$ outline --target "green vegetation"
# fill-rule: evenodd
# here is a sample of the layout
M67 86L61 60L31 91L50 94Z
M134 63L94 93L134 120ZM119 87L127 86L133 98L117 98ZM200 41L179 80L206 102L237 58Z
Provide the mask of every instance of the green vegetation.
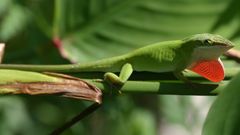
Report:
M3 63L22 64L65 64L73 62L85 62L118 55L127 52L145 45L161 41L179 39L198 33L212 33L221 35L232 41L237 45L235 49L239 48L240 39L239 0L204 0L200 1L182 0L90 0L56 0L52 1L44 0L24 0L20 1L14 0L0 0L0 42L6 42L6 48ZM234 135L239 133L238 127L240 112L238 93L238 84L240 76L236 75L239 70L239 64L223 55L222 59L226 69L226 78L217 88L196 75L185 73L195 81L205 84L194 88L189 87L176 80L171 74L143 74L137 73L133 75L134 80L145 81L138 85L139 89L132 88L133 81L129 81L123 94L119 95L111 91L104 91L103 105L94 113L64 133L68 135L88 134L93 135L117 134L132 135L153 135L158 134L199 135L203 131L203 135ZM40 135L49 133L56 128L91 104L85 101L46 95L42 96L5 95L0 97L0 134L6 135L19 134L33 134ZM92 73L72 74L71 75L93 82L100 88L105 87L102 83L91 80L102 78L103 73L97 73L93 76L99 75L99 78L91 78ZM189 90L187 96L179 95L163 95L166 94L174 94L178 90ZM205 116L216 96L208 96L221 92L212 106L208 116ZM149 89L154 88L152 92L145 92ZM193 95L209 95L199 97ZM1 78L6 74L1 73ZM205 125L202 123L206 119ZM146 81L145 76L148 76Z

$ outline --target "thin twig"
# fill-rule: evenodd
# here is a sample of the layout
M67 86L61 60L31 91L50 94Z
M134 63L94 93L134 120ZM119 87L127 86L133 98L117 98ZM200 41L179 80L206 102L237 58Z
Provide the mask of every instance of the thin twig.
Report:
M96 103L92 104L92 105L88 107L79 114L71 119L71 120L63 124L63 125L56 129L52 132L51 131L50 135L59 135L64 132L64 131L72 126L82 119L84 118L95 111L96 110L102 105L98 103Z

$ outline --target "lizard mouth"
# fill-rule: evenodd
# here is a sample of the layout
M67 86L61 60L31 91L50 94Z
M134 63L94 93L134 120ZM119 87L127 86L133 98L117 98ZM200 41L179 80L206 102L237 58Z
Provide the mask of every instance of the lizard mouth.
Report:
M229 43L215 42L214 41L214 46L215 46L227 49L227 50L233 48L234 47L233 43L229 42Z

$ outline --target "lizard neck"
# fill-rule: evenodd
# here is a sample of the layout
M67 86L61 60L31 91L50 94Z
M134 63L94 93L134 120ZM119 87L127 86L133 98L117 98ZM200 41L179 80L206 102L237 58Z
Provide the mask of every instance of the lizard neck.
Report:
M215 60L219 59L219 58L222 54L228 50L228 48L223 48L216 46L212 46L214 47L200 47L194 48L192 55L191 60L189 67L189 68L193 65L199 61L204 60Z

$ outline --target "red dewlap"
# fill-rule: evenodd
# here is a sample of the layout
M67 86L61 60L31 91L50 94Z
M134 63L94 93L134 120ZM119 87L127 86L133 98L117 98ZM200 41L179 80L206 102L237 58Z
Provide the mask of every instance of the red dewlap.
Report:
M224 68L222 63L220 59L216 60L205 60L197 62L194 66L189 69L193 71L194 72L195 72L200 75L209 80L213 82L219 82L223 80L224 78Z

